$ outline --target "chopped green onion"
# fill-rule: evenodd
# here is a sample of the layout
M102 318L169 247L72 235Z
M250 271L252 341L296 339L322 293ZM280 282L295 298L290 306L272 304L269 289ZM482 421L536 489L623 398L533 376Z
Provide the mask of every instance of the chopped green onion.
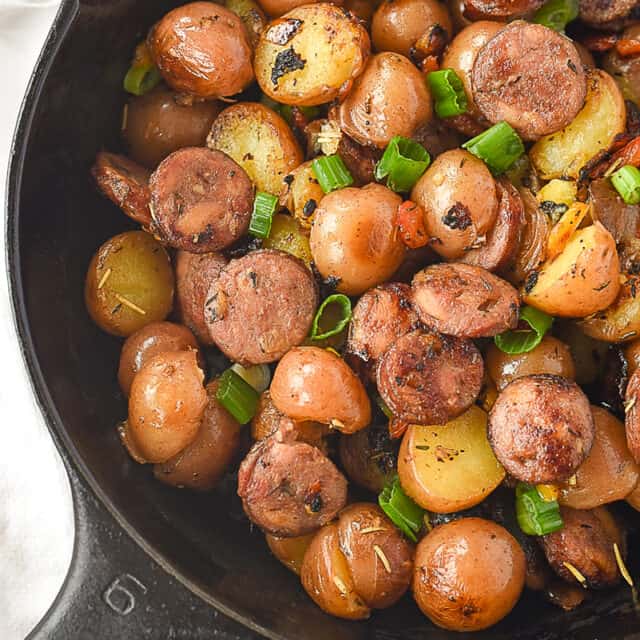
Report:
M511 167L525 151L522 140L509 124L503 121L495 125L463 144L462 147L485 162L494 175L499 175Z
M394 418L393 413L379 394L375 398L376 403L384 415L390 420Z
M312 340L322 340L338 334L347 326L352 317L352 307L350 299L346 295L340 294L332 294L325 299L320 306L314 318L310 336ZM333 326L327 327L323 326L323 320L326 320L325 316L325 310L332 305L338 306L340 312L339 317Z
M577 18L579 13L579 0L550 0L537 11L534 16L533 22L540 24L559 32L564 32L567 24Z
M263 238L267 238L270 234L273 217L278 203L278 198L271 194L263 192L257 192L254 200L253 211L249 227L249 232L256 237Z
M468 107L468 103L463 84L459 77L453 69L442 69L428 74L427 79L434 97L436 114L441 118L445 118L462 114L466 112Z
M354 182L353 178L344 164L342 159L338 154L327 156L320 156L312 161L312 169L324 193L328 193L335 190L350 186Z
M395 136L391 139L375 169L375 178L379 181L386 177L388 187L397 192L408 192L427 169L430 163L430 156L426 149L418 143L410 139L399 136Z
M550 329L553 322L553 317L533 307L525 306L520 310L520 319L529 324L530 330L509 330L495 336L494 341L497 347L502 351L509 354L519 354L529 352L539 345L546 332Z
M249 384L259 393L264 392L269 386L271 378L271 373L269 368L266 364L262 364L245 367L237 363L236 363L230 368L235 372L244 380Z
M216 398L233 417L241 424L246 424L252 419L256 412L258 404L259 396L258 392L232 369L228 369L219 377L219 385L216 394Z
M542 536L563 528L563 521L561 517L559 505L556 500L546 501L542 498L535 487L524 483L519 483L516 488L516 516L519 525L524 534Z
M640 203L640 170L632 165L626 165L614 173L611 177L611 182L626 204L634 205Z
M158 68L153 63L146 63L144 64L134 64L128 71L124 79L124 88L127 92L137 96L143 95L158 85L161 80L161 76Z
M415 542L417 541L416 535L423 526L425 510L420 507L409 498L404 492L397 477L391 483L386 486L380 494L378 500L380 507L393 523L398 528L410 539Z

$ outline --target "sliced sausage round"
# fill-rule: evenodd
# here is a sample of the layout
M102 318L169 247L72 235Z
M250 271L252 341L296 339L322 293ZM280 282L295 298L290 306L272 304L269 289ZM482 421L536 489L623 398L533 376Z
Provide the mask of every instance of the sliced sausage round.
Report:
M496 188L500 203L496 220L493 227L487 234L485 245L470 250L461 257L460 261L464 263L477 266L493 272L501 272L509 268L514 261L520 245L520 239L524 223L524 206L518 190L506 178L496 182Z
M411 302L411 288L406 284L393 282L380 285L369 290L359 299L353 311L347 343L348 360L352 361L356 369L365 371L369 378L375 381L375 369L379 358L397 338L416 328L420 322Z
M638 6L638 0L579 0L579 16L582 21L592 26L608 28L617 26L615 22L625 18L630 14L632 10ZM611 25L608 23L615 23Z
M482 268L471 265L456 263L439 263L425 268L414 276L412 286L414 307L423 323L439 332L460 337L470 338L489 337L515 327L518 319L519 300L517 291L513 286Z
M538 538L547 559L552 568L560 577L569 582L576 583L576 578L565 564L569 564L580 572L587 582L589 588L600 588L615 585L619 580L619 573L612 543L617 542L609 533L598 516L601 509L593 510L578 510L567 507L561 507L561 515L564 525L562 529Z
M640 369L637 369L631 377L626 388L625 403L625 426L627 445L636 463L640 464Z
M524 16L535 11L543 5L545 0L462 0L464 17L475 21L483 19L505 21Z
M292 347L301 344L309 332L318 302L317 284L304 263L290 254L274 250L260 250L231 261L210 287L205 305L205 318L211 339L231 360L246 365L272 362L278 360Z
M481 388L483 376L483 362L479 351L471 341L449 336L416 330L401 337L387 350L380 360L377 371L377 383L379 392L388 407L398 419L412 423L425 424L444 424L461 414L473 404Z
M149 187L150 172L145 168L123 156L105 152L99 152L91 172L99 188L105 196L122 209L125 214L146 229L150 228L152 221L149 205L151 198L151 193Z
M522 21L515 21L499 32L480 50L473 66L472 83L474 99L482 114L492 123L507 121L525 140L534 140L563 128L572 121L583 106L586 95L586 75L577 49L568 38L547 27Z
M306 534L331 521L346 504L347 492L347 481L331 461L316 448L308 444L289 439L277 431L274 435L256 443L242 463L238 475L238 494L241 498L245 512L251 521L265 531L274 535L285 537L293 537Z
M150 178L152 215L160 238L173 247L196 253L204 253L225 248L237 240L247 231L251 217L254 193L252 183L243 169L224 153L203 148L184 148L169 155L159 166Z
M183 324L189 327L197 337L199 342L205 345L213 345L204 316L205 303L209 289L227 263L226 259L222 254L215 252L196 254L185 251L178 251L175 259L176 293L177 310Z
M595 426L588 398L574 382L556 375L539 374L519 378L507 385L499 395L490 413L488 423L488 438L497 458L511 475L521 481L534 484L551 483L567 480L587 457L592 447L595 434Z

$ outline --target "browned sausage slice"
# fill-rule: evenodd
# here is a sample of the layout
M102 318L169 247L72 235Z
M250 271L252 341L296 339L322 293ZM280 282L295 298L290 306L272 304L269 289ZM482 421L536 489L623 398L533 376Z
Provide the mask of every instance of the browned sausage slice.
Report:
M412 284L414 306L422 322L439 332L466 338L490 337L516 326L518 317L519 302L517 290L508 283L480 267L457 263L444 264L440 263L426 268L416 274L413 279Z
M347 342L348 360L354 364L356 369L362 368L371 379L375 381L375 369L379 358L397 338L416 328L420 322L411 302L411 288L405 283L386 283L367 291L359 300L354 309Z
M212 340L231 360L244 364L255 364L272 362L281 358L291 347L301 344L309 332L318 302L317 285L311 273L302 262L290 254L273 250L259 250L230 262L210 288L205 305L205 318Z
M177 251L175 264L176 280L176 297L178 314L182 322L192 330L201 344L208 345L213 345L203 313L209 289L227 263L226 258L221 254L216 252L197 254L185 251Z
M619 582L619 572L613 548L613 542L621 543L612 537L605 527L599 515L608 513L601 508L593 510L578 510L567 507L561 507L561 515L564 525L562 529L538 538L546 557L553 570L562 578L571 583L576 583L576 577L570 572L565 563L575 567L586 579L588 588L598 588L611 586Z
M429 425L445 423L461 414L473 404L480 390L483 376L483 362L479 351L471 341L417 330L400 337L385 353L379 361L377 373L377 383L379 392L386 404L396 417L407 422Z
M104 195L121 208L126 215L147 229L151 226L152 220L149 205L151 197L149 186L150 172L145 168L123 156L105 152L99 152L91 172L98 186Z
M253 197L253 186L245 171L224 153L203 148L184 148L169 155L152 174L150 182L152 199L151 204L152 215L159 234L163 240L173 247L197 253L204 253L225 248L237 240L247 231L252 213Z
M631 377L627 386L625 398L625 426L627 445L635 461L640 464L640 369L637 369Z
M591 26L608 28L617 26L615 22L625 18L629 15L634 8L638 7L638 0L579 0L579 15L580 19ZM612 26L607 23L614 23Z
M482 114L492 123L507 121L525 140L534 140L563 128L572 121L583 106L586 95L586 75L577 49L568 38L542 25L516 21L495 35L478 53L472 72L472 86L474 99Z
M592 447L595 433L594 421L587 397L575 383L563 377L545 374L540 374L519 378L507 385L499 395L489 416L488 427L488 437L495 454L508 473L519 480L531 483L552 483L567 480L587 457Z
M487 234L486 242L483 246L470 250L460 258L461 262L480 267L493 272L502 272L512 265L519 248L521 234L524 224L524 208L522 200L516 188L507 180L503 179L496 182L496 189L500 202L496 221L493 227Z
M463 0L463 13L465 17L473 21L486 19L490 20L505 21L524 16L535 11L543 5L545 0Z
M244 509L250 520L266 532L283 537L293 537L306 534L331 521L346 503L347 481L331 461L316 448L308 444L292 440L286 435L279 431L273 435L255 444L241 465L238 474L238 494L242 500Z

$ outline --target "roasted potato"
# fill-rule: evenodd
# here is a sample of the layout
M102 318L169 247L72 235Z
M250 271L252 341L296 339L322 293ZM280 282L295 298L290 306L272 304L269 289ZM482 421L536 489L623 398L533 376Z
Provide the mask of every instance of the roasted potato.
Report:
M310 229L316 209L324 195L312 168L312 161L307 161L296 168L284 179L280 193L280 205L288 209L304 229Z
M85 300L88 312L96 324L105 331L114 335L126 337L150 323L162 320L169 314L173 306L174 276L167 251L149 234L142 231L130 231L115 236L104 243L95 254L87 271L85 287Z
M604 504L624 499L633 491L638 482L640 471L627 447L624 424L603 408L592 406L595 428L595 438L590 454L578 469L570 481L562 486L559 499L561 504L577 509L591 509Z
M440 513L449 513L469 508L479 503L501 483L505 476L505 471L496 458L488 442L486 432L487 414L477 406L473 406L463 414L445 425L436 426L410 425L404 435L398 458L398 472L401 484L406 493L418 504L428 510Z
M275 536L269 533L265 534L266 541L271 551L278 560L286 567L298 575L300 574L305 553L317 532L313 533L297 537L287 538Z
M266 249L277 249L292 254L304 262L307 266L311 265L313 259L310 247L309 238L308 234L304 231L297 219L291 216L279 213L274 215L271 230L268 238L265 238L262 246Z
M286 121L271 109L259 103L243 102L232 105L223 111L214 122L206 142L210 149L222 151L236 161L246 172L259 191L276 195L280 193L283 178L299 165L303 159L302 151Z
M543 137L535 143L530 152L530 158L541 177L546 180L554 178L579 178L581 168L599 153L608 149L618 135L624 132L626 124L626 108L621 92L612 77L598 68L589 75L587 98L584 106L573 121L561 131Z
M312 106L326 103L343 96L349 89L353 80L362 72L370 51L370 40L367 32L357 19L340 8L328 3L317 3L296 8L269 24L262 33L256 49L254 63L257 81L264 93L280 103L302 106Z
M260 4L266 13L273 18L282 16L282 15L291 10L302 5L308 4L312 4L318 0L259 0ZM343 4L343 0L337 0L332 4L341 5Z
M597 221L592 225L575 232L568 242L564 250L554 259L543 264L531 288L525 287L523 298L526 303L554 316L573 317L584 317L607 308L616 299L620 286L620 265L615 242L610 233Z

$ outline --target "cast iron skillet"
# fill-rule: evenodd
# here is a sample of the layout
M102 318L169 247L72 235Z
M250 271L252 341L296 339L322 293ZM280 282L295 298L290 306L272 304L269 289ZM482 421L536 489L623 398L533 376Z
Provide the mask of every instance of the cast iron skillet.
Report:
M460 638L432 627L407 597L399 606L374 615L369 622L349 623L323 615L302 592L297 579L269 555L260 532L252 531L242 514L233 481L212 495L201 496L165 487L153 479L149 469L133 463L119 443L114 425L127 411L115 377L120 342L104 334L89 320L83 304L83 278L92 253L105 239L127 228L126 218L96 192L87 172L98 149L117 150L123 99L121 82L131 52L152 22L177 3L166 0L66 0L62 5L29 87L16 135L9 178L7 230L8 262L16 323L37 398L54 439L68 467L74 492L78 534L73 565L61 594L34 636L40 638L155 638L256 637L256 633L281 640L396 640ZM473 638L499 640L518 638L537 640L628 639L640 637L640 621L634 612L628 588L602 593L573 614L565 614L529 594L503 623ZM631 558L638 558L638 546L631 543ZM213 606L245 627L218 615Z

